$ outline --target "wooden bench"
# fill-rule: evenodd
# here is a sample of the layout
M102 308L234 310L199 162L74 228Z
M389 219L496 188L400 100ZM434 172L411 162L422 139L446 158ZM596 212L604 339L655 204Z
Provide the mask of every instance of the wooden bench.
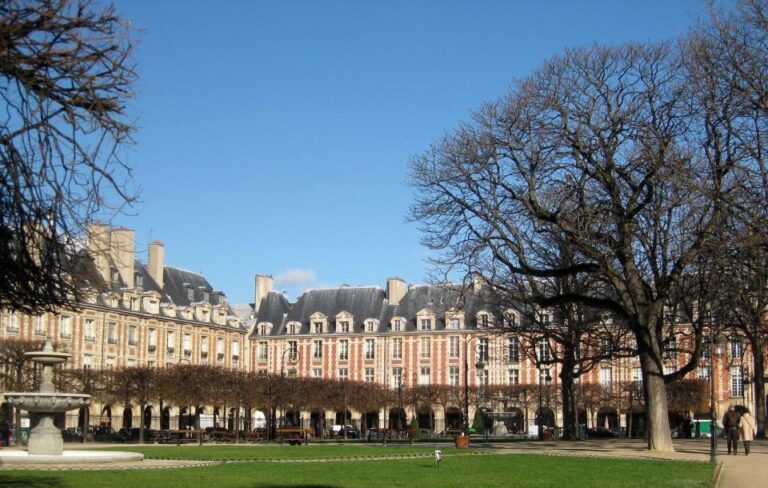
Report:
M308 444L310 434L312 433L312 429L286 428L280 428L275 431L280 437L281 442L287 440L290 445L295 445ZM288 437L286 440L286 435Z

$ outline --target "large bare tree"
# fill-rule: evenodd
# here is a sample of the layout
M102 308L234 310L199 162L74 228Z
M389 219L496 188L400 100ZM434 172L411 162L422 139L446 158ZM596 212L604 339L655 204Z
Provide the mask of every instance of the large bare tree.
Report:
M507 97L486 105L468 122L411 162L411 181L417 192L410 215L423 226L425 245L439 253L434 262L448 272L458 269L482 272L492 285L502 288L524 276L530 279L590 275L594 286L583 290L555 290L548 296L536 297L537 306L548 307L576 303L612 313L632 331L642 368L649 429L648 448L663 451L673 450L669 427L665 382L677 379L696 366L693 360L672 375L664 377L663 360L665 337L664 309L677 294L681 278L724 219L725 195L734 184L728 173L740 161L726 138L736 127L729 112L733 91L690 73L677 46L659 44L612 47L595 46L564 52L515 85ZM574 257L564 266L551 265L552 245L567 245Z
M125 105L133 96L132 85L136 77L130 58L132 47L128 25L117 16L112 7L102 7L87 0L11 0L0 2L0 119L0 291L0 307L34 313L64 306L72 307L82 298L84 283L79 278L76 239L93 219L110 216L104 211L113 212L134 200L133 191L125 185L131 173L122 150L135 130Z

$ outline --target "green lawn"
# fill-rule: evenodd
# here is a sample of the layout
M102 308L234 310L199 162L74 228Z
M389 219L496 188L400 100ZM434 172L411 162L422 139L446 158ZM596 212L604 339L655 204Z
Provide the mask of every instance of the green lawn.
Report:
M116 487L242 487L246 488L299 486L310 487L459 487L463 488L480 487L630 487L634 486L673 487L709 487L713 467L707 463L543 456L522 454L510 455L459 455L458 451L445 449L446 458L438 468L431 458L386 460L381 461L367 460L298 463L240 462L208 467L126 471L83 471L79 472L57 471L0 471L0 485L4 487L69 487L74 488L103 486ZM306 448L246 448L213 446L201 448L139 448L149 456L167 457L164 453L176 451L189 459L213 459L223 457L237 457L234 452L240 450L239 458L317 457L351 455L403 454L428 451L426 448L368 448L352 446L310 446Z

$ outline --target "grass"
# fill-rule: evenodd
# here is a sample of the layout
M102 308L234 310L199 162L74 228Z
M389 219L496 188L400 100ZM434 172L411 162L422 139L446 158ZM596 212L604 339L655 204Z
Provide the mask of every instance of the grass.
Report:
M455 450L443 449L447 457L438 468L431 458L387 460L381 461L369 460L298 463L273 463L254 461L232 463L209 467L124 471L0 471L0 484L4 487L77 488L94 486L125 487L145 486L182 487L223 487L264 488L296 486L321 488L328 487L462 487L491 487L514 486L537 487L626 487L643 486L666 487L709 487L713 467L707 463L616 459L524 454L500 455L461 455ZM145 447L130 450L145 452L148 457L166 457L163 453L176 451L185 459L215 459L224 457L246 459L355 456L404 454L431 451L425 448L371 448L356 446L312 446L304 448L210 446L201 448L167 448Z

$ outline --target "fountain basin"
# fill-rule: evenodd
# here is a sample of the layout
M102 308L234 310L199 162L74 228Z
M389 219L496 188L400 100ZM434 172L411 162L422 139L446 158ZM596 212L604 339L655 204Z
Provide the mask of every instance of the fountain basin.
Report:
M17 464L83 464L98 463L131 462L141 461L145 458L143 454L130 452L118 451L74 450L65 450L59 455L31 455L27 452L22 450L4 449L0 451L0 465Z
M73 410L88 405L90 400L90 395L73 393L49 393L31 392L25 393L11 392L4 394L6 402L29 412L38 413L59 413Z

